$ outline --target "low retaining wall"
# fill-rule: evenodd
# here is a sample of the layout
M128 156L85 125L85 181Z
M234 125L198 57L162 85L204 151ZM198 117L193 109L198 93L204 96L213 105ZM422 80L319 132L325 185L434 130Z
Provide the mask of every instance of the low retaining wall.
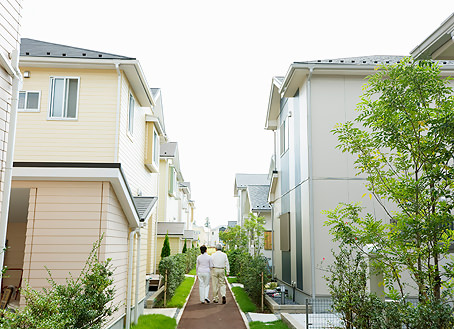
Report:
M265 303L268 307L272 313L306 313L306 305L281 305L277 303L271 298L269 296L265 295ZM309 307L309 312L312 312L311 307Z

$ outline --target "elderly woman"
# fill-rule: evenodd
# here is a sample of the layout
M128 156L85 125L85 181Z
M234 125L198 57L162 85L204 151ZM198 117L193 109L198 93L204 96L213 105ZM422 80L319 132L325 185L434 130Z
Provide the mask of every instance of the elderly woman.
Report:
M202 304L209 303L211 302L208 298L210 277L211 257L207 253L207 248L204 244L200 247L201 255L197 256L196 272L199 279L199 288L200 300Z

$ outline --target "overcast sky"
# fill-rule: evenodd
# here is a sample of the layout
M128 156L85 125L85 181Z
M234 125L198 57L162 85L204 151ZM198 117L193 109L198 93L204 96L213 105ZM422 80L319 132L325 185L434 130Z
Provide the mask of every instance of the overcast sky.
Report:
M130 0L126 1L104 0L24 0L21 36L39 40L133 57L140 61L150 86L162 89L166 131L171 140L179 143L181 167L184 179L191 182L192 194L196 207L196 222L201 225L207 216L214 226L236 219L236 201L233 196L235 173L267 173L273 149L272 131L264 131L265 119L272 77L278 75L283 76L292 62L298 61L370 55L406 55L441 24L454 10L454 0L435 0L428 2L409 0L334 0L317 1L297 0L231 0L227 1L183 0Z

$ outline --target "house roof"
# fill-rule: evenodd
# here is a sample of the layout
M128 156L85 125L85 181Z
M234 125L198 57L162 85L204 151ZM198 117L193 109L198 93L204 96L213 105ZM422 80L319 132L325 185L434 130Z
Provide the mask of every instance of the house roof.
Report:
M269 185L248 185L247 190L250 202L251 208L254 211L271 211L271 206L268 202Z
M454 12L430 35L410 52L411 56L417 59L433 59L437 60L454 59Z
M236 174L235 179L236 187L239 188L245 188L249 185L269 185L268 175L266 174L244 174L238 173L240 174Z
M137 197L133 197L134 203L138 212L141 221L145 221L149 216L153 208L156 203L158 198L157 197L141 196L135 196Z
M294 64L331 64L352 65L359 65L357 66L366 65L387 64L391 64L396 63L403 59L405 56L387 55L373 55L371 56L363 56L342 58L318 60L305 61L299 62L294 62Z
M26 38L21 39L20 56L47 57L57 57L78 58L101 59L135 60L135 58L108 53L92 50L47 42Z

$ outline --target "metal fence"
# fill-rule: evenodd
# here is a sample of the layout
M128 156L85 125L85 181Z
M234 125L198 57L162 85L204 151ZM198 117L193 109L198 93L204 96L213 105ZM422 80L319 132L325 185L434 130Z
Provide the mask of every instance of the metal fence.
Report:
M325 329L334 328L343 328L343 323L339 315L334 313L332 308L333 302L331 298L313 298L309 299L306 299L306 328L309 329L321 328Z

